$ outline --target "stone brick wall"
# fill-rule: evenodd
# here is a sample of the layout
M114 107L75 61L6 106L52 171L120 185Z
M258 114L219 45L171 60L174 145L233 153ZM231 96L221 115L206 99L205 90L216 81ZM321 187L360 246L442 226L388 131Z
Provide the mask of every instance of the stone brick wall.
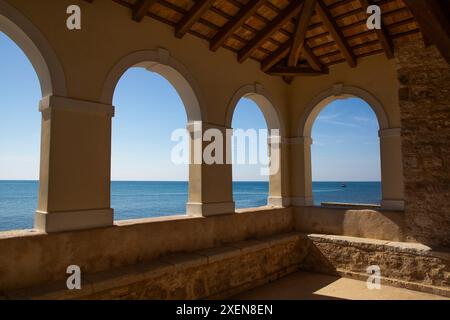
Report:
M436 252L423 244L383 241L341 236L319 235L308 235L311 242L307 257L303 262L301 268L306 270L355 278L366 281L368 277L367 267L375 265L380 267L381 277L382 282L386 284L450 297L450 252Z
M450 247L450 67L434 46L425 48L421 39L417 39L407 43L397 44L396 55L398 66L398 77L400 84L399 100L401 113L402 127L402 143L405 191L405 207L407 235L408 239L418 241L426 244Z
M242 292L272 281L296 271L308 252L310 242L305 236L299 233L287 233L263 238L232 243L227 245L198 251L194 253L181 253L165 256L155 260L93 274L82 275L82 290L67 290L65 280L60 280L29 288L0 292L0 300L2 296L7 299L43 299L47 300L60 299L160 299L168 300L179 299L207 299L228 298Z

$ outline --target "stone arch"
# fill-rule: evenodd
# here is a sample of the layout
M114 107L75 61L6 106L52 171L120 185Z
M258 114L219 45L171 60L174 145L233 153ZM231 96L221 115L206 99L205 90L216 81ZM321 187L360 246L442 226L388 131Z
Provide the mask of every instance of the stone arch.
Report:
M299 122L298 131L298 137L295 143L297 144L296 159L300 163L299 174L295 179L300 181L296 187L296 196L294 202L300 205L312 205L313 201L312 194L311 151L311 135L312 127L319 113L330 103L334 100L355 97L362 99L369 105L376 115L379 125L382 192L382 197L381 204L382 208L392 210L403 210L404 206L401 143L401 128L391 128L388 116L381 102L369 92L363 89L352 86L346 86L342 84L335 84L333 87L320 93L307 105L303 114Z
M250 99L256 103L262 112L266 121L269 130L276 129L280 129L280 135L283 136L285 132L285 129L283 123L280 119L278 112L274 105L270 96L266 90L260 84L256 83L257 84L246 85L240 88L235 92L230 101L228 105L225 122L225 127L231 128L232 124L233 115L237 105L242 98L246 98Z
M22 14L10 5L4 1L0 1L0 31L4 32L9 37L22 49L34 68L38 76L41 88L42 97L53 95L62 96L67 96L67 90L66 81L63 69L55 53L45 38L35 26Z
M134 67L144 68L152 72L156 72L167 79L177 91L183 103L187 114L188 122L199 121L206 118L205 112L201 107L200 98L200 91L193 77L183 65L172 57L167 50L160 48L156 50L137 51L122 58L113 68L109 73L104 84L100 101L106 104L112 104L113 97L116 86L122 76L129 68Z
M354 97L364 100L372 109L375 113L379 124L380 130L384 130L390 128L388 117L382 104L378 99L366 90L352 86L345 86L341 84L337 84L330 88L320 93L307 105L303 114L300 120L298 132L299 136L304 137L310 137L313 124L319 114L328 104L337 99L344 99Z
M284 207L289 205L289 199L286 198L287 182L285 162L286 162L286 155L283 151L282 142L285 131L284 125L280 118L279 114L273 103L268 93L261 84L255 83L256 84L246 85L237 90L231 99L226 113L225 126L231 129L234 112L238 103L242 98L246 98L250 99L256 103L262 112L269 130L269 137L268 141L270 148L270 160L271 166L275 164L277 170L269 174L269 183L268 206L275 207ZM278 135L272 135L271 130L279 130Z

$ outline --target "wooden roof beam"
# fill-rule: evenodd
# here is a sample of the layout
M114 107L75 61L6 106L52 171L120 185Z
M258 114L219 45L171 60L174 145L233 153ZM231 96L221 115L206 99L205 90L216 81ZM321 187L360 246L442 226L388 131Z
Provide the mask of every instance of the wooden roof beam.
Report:
M335 22L334 19L328 10L323 0L317 0L316 12L321 18L323 22L326 29L328 30L339 49L346 60L350 67L356 67L357 63L356 57L355 57L345 39L344 35Z
M207 11L209 10L212 4L216 0L202 0L200 1L196 1L195 3L186 15L183 16L183 17L176 27L175 32L175 36L178 38L182 38L191 28L203 15Z
M293 44L288 58L288 66L292 67L296 66L300 57L303 47L305 43L307 29L309 25L314 12L317 0L305 0L303 7L300 14L298 18L297 25L293 40Z
M229 37L253 15L257 12L257 10L268 0L250 0L247 5L238 12L238 14L228 21L225 25L214 37L211 42L210 47L211 51L216 51Z
M266 72L275 65L286 56L290 49L292 45L292 39L290 39L281 46L269 56L261 62L261 67L262 71ZM309 46L305 43L303 46L302 56L307 60L313 70L320 71L324 68L318 57L316 57Z
M137 22L141 22L142 20L147 14L150 8L153 4L157 2L157 0L140 0L133 6L132 11L132 16L133 20Z
M252 53L266 41L293 17L299 13L303 0L292 0L286 8L281 11L279 15L275 17L275 19L268 23L265 28L257 33L255 37L238 53L238 61L241 63L250 57Z
M450 6L447 1L429 0L405 0L405 4L408 6L415 18L418 24L422 34L426 41L435 45L449 64L450 64L450 23L446 15L450 14Z
M376 34L383 49L387 58L390 59L394 58L394 49L393 44L389 36L383 23L382 24L381 29L375 29ZM361 5L366 12L367 12L367 8L372 4L370 0L360 0Z
M299 66L293 67L285 66L281 65L277 65L269 69L267 73L271 75L282 76L286 77L295 76L316 76L321 75L328 74L328 69L322 70L324 71L318 71L311 69L313 68L297 67Z

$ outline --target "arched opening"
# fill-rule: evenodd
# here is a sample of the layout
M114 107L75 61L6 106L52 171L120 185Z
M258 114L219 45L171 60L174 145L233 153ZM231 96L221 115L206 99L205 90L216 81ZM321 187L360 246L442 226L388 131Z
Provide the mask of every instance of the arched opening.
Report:
M34 216L38 203L38 189L40 153L40 135L41 117L37 107L41 96L41 89L38 76L28 58L15 42L6 35L0 31L0 50L2 57L0 61L0 94L2 98L0 106L0 230L28 229L33 227Z
M350 98L355 98L366 107L370 107L375 115L379 129L379 144L381 168L381 206L383 209L396 210L404 210L403 177L403 173L401 147L401 132L400 128L391 127L390 122L382 104L376 97L366 90L357 87L340 84L335 84L334 86L320 93L307 105L299 121L298 134L299 135L292 150L297 168L293 173L293 177L292 192L294 196L292 199L293 205L304 206L309 206L314 204L312 182L311 147L312 141L311 136L314 123L317 118L323 109L335 100L343 100L344 102Z
M165 63L153 62L145 62L150 58L160 62L163 50L135 53L122 59L111 73L106 82L103 98L106 102L112 98L111 89L115 79L121 78L114 90L114 103L116 110L113 125L112 143L111 204L115 211L115 219L117 220L185 214L189 195L189 156L182 162L173 158L174 147L181 148L189 155L189 134L186 128L189 122L201 121L201 112L197 96L185 76L184 70L181 65L165 57ZM182 139L176 132L184 132Z
M335 99L322 108L313 122L311 135L313 143L311 149L311 157L313 188L314 205L357 204L380 205L382 200L379 125L376 115L370 105L360 98L351 97L340 99Z
M267 125L263 114L256 103L252 100L247 98L242 98L237 105L233 117L232 126L233 130L232 149L233 171L233 195L235 204L238 209L259 207L267 205L269 193L269 177L264 170L269 163L268 144L268 134Z
M283 196L282 161L281 142L284 130L277 112L263 87L258 84L241 87L234 95L231 100L226 117L227 127L233 128L232 150L233 170L233 193L237 208L248 208L268 205L278 207L284 206Z

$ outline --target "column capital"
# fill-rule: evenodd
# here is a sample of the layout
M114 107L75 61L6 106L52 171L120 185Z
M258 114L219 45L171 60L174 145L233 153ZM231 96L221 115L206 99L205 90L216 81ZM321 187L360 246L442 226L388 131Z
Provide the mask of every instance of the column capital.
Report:
M115 108L111 105L89 101L57 96L51 95L52 96L47 96L42 99L39 104L39 112L45 113L51 110L64 110L73 112L90 113L106 115L114 118Z
M200 121L189 121L186 127L189 132L192 133L197 131L201 131L214 128L224 131L227 130L232 130L232 128L227 127L223 125L212 123Z
M301 137L292 137L284 138L282 142L290 145L310 145L314 142L313 141L311 137L303 136Z
M401 137L401 128L387 128L389 129L385 129L379 130L379 137L382 138L390 138Z
M269 145L274 144L280 144L285 142L283 137L279 136L269 136L267 140L267 141Z

